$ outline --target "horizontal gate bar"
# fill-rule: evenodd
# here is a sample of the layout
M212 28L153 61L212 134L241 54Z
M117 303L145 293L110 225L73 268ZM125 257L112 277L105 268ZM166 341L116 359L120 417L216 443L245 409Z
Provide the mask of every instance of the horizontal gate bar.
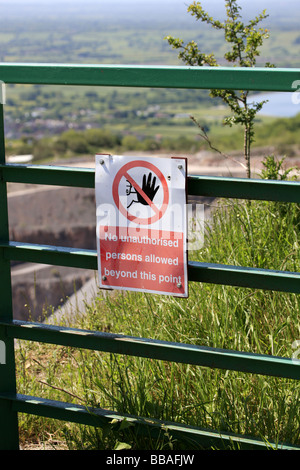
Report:
M3 180L7 182L37 184L44 185L65 186L78 187L95 188L95 170L90 168L84 168L44 165L11 164L7 164L5 165L0 165L0 173Z
M61 266L65 266L79 268L97 270L97 252L93 250L86 250L77 248L59 247L48 245L41 245L10 241L12 242L0 243L0 249L2 249L4 253L4 258L11 260L45 264Z
M266 68L214 67L159 66L116 65L98 64L94 65L84 64L56 64L8 63L0 63L0 78L4 83L31 84L76 85L101 86L139 87L214 89L254 90L267 91L295 91L292 87L294 82L300 79L300 69Z
M168 431L168 435L171 435L173 439L180 439L188 442L192 445L198 444L203 448L207 448L218 445L222 449L231 444L242 450L251 449L257 449L266 450L270 448L282 450L299 450L299 447L280 443L266 442L262 440L234 434L199 428L193 426L172 422L120 413L110 410L88 407L71 403L20 394L10 395L0 394L0 400L10 402L14 410L21 413L26 413L64 421L73 422L96 427L103 427L110 424L111 429L117 430L124 419L138 429L138 434L148 437L162 438L164 432ZM116 420L113 426L112 420Z
M187 188L189 195L202 196L232 198L260 200L284 202L289 202L300 203L300 181L289 181L241 178L198 175L188 176Z
M237 266L225 265L210 263L188 261L188 275L189 281L203 282L216 284L220 284L240 287L261 289L266 290L272 290L280 292L300 293L300 273L294 272L272 270Z
M284 181L240 178L199 175L189 175L187 185L188 194L195 196L226 197L230 198L253 199L300 203L300 182L296 181ZM7 182L65 186L95 188L95 170L91 168L81 168L41 165L7 164L5 165L0 165L0 170L3 180Z
M106 333L38 323L16 320L0 324L5 327L8 337L73 347L134 356L214 368L281 377L300 380L300 362L295 359L213 348L165 341L121 335L121 334Z
M300 293L300 273L294 272L272 270L255 268L189 261L188 264L188 281L203 282L241 287L271 290L294 293ZM0 249L3 250L4 258L9 260L29 262L96 270L98 269L97 256L97 252L93 250L32 244L11 241L6 243L0 242Z

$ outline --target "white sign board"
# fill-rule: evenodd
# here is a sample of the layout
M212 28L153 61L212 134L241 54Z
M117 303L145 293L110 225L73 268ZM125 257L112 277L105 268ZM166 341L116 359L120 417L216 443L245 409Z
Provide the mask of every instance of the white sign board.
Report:
M188 297L187 260L187 239L186 184L187 171L185 159L150 157L134 157L103 155L96 155L95 187L96 191L97 223L97 243L99 279L101 288L132 290L184 297Z

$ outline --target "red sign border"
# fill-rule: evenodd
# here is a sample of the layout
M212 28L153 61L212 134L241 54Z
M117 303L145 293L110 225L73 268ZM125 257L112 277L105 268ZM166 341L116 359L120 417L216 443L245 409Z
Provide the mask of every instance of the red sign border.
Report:
M119 211L129 220L137 224L146 225L150 225L160 220L166 211L168 206L169 200L169 191L168 187L167 182L162 172L156 166L149 162L141 160L134 160L136 161L129 162L122 166L116 175L112 187L112 193L114 201ZM128 212L121 203L119 196L118 190L120 181L123 176L125 177L126 172L135 167L140 167L149 169L154 172L161 181L164 193L164 197L162 206L162 210L157 212L156 214L148 218L140 218L133 215Z

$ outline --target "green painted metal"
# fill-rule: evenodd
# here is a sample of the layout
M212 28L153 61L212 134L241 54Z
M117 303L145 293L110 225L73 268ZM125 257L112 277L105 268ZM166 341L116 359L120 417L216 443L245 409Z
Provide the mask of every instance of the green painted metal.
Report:
M6 83L31 84L78 85L99 86L142 87L212 89L223 89L273 91L296 91L292 87L294 82L300 79L300 69L264 68L248 68L230 67L197 67L175 66L98 65L72 64L36 64L0 63L0 80Z
M0 241L0 246L3 250L5 259L30 262L35 263L50 264L54 265L97 270L97 253L93 250L86 250L75 248L61 247L45 245L41 245L17 242L8 242L1 244Z
M0 340L5 352L4 363L0 364L0 393L16 393L15 361L14 352L14 340L6 335L5 328L0 324ZM19 444L18 429L18 416L11 406L0 401L0 449L18 449ZM0 322L13 320L11 279L10 262L4 258L4 254L3 249L0 249L0 311ZM9 238L7 200L7 194L6 183L1 178L0 183L0 242L7 242ZM3 113L3 105L0 103L0 160L1 164L5 164L4 124Z
M269 270L257 268L188 261L188 271L189 281L210 283L269 290L294 293L300 293L300 273L294 272ZM8 242L0 243L0 248L2 248L4 258L11 261L20 261L73 267L86 269L97 270L97 252L93 250L32 244L12 241Z
M264 450L268 449L289 450L299 450L299 447L289 445L284 443L266 442L262 440L224 432L218 432L178 423L120 413L105 409L88 407L80 405L59 401L49 400L38 397L23 395L19 394L11 395L0 394L0 400L12 403L13 409L19 412L37 415L49 418L78 423L98 427L103 427L109 424L113 427L111 423L115 419L114 429L118 429L124 419L133 426L139 434L154 438L161 438L165 431L168 431L174 439L179 439L193 445L198 444L204 448L212 446L219 448L220 450L235 446L236 449L243 450Z
M122 354L173 362L231 370L300 380L300 361L295 359L235 351L172 342L110 333L99 332L31 322L15 321L5 324L8 337L33 341L37 341L65 346Z
M175 438L193 445L197 444L205 448L212 446L219 448L220 450L235 446L238 450L266 450L266 448L282 450L299 450L299 447L282 443L268 442L268 445L262 440L229 433L212 431L207 429L202 429L192 426L150 418L119 413L109 410L82 406L60 401L48 400L38 397L17 394L15 395L0 395L0 400L12 403L14 410L24 413L32 414L49 418L72 422L98 427L103 427L109 425L117 430L124 419L130 423L140 435L161 439L166 430ZM115 425L110 424L114 419Z
M103 426L113 418L131 420L143 433L143 428L150 427L155 436L167 426L174 437L191 439L204 445L233 442L244 447L265 448L265 442L240 436L222 434L175 423L164 423L157 420L121 415L113 411L88 409L82 406L16 394L14 339L17 338L142 357L191 364L208 367L281 377L299 380L300 364L294 359L260 355L251 353L225 350L114 334L73 329L13 320L11 292L10 261L16 260L97 270L97 255L95 251L9 241L6 182L20 182L36 184L94 188L95 169L62 167L45 165L14 165L5 163L3 112L1 105L0 126L0 271L1 275L0 338L6 349L6 364L0 364L0 449L18 449L18 430L17 413L23 412L86 424ZM48 64L10 64L0 64L0 80L7 83L136 87L241 89L267 91L294 91L293 83L300 79L300 69L224 68L98 65ZM188 176L188 195L264 200L300 203L300 183L295 182L199 176ZM266 270L248 267L188 262L189 281L210 283L300 293L300 273ZM287 445L280 447L286 449L294 448Z
M299 181L284 181L240 178L226 177L218 177L202 175L188 176L188 194L192 195L213 197L232 198L273 201L286 202L291 202L300 203L300 185Z
M195 262L189 261L188 266L188 271L189 281L193 281L234 286L239 287L245 287L259 289L280 291L281 292L300 293L300 273L263 269L248 267L235 266L207 263Z
M285 202L300 202L300 182L296 181L283 181L227 177L200 175L189 175L187 179L188 190L188 194L192 196L201 196L233 198L265 200ZM95 170L92 168L78 168L44 165L5 164L5 165L0 165L0 174L4 181L17 183L20 182L34 184L95 188Z
M5 165L0 165L0 173L3 180L7 182L36 184L43 185L66 186L76 187L95 188L95 170L88 168L76 168L60 166L42 165L12 164L7 164Z

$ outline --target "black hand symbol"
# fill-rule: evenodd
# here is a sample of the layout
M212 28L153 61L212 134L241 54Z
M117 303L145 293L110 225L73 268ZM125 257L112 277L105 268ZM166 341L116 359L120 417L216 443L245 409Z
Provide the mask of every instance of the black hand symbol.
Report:
M147 195L152 202L160 186L158 185L155 189L156 177L153 178L152 183L151 181L152 177L152 173L150 172L146 181L146 174L143 175L143 181L142 188L143 192ZM148 203L143 197L141 194L137 193L138 202L144 205L148 205Z

